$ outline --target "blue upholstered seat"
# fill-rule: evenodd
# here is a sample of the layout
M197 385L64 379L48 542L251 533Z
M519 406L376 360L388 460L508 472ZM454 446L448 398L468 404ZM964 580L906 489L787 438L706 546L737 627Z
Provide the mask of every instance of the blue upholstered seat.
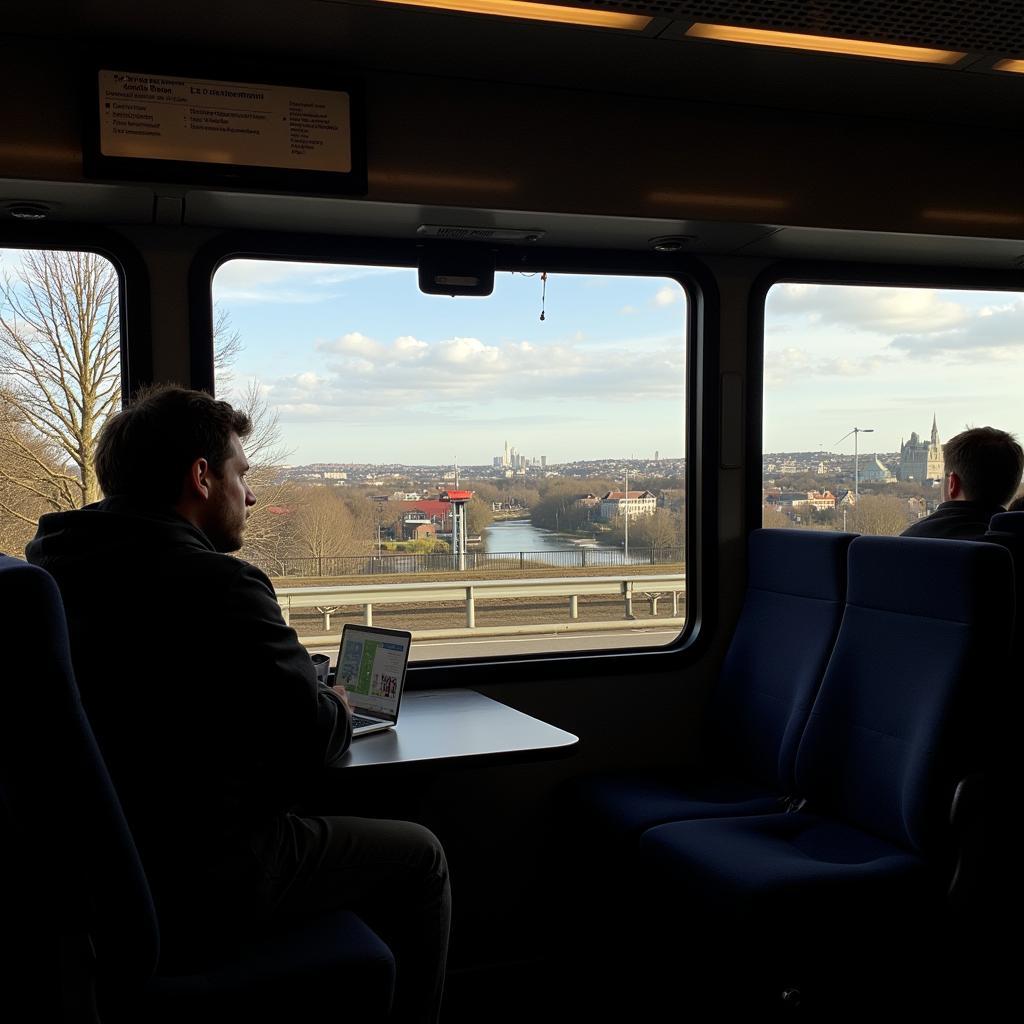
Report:
M1019 536L1024 536L1024 512L1004 512L993 516L990 522L990 530L1000 532L1010 533Z
M1014 565L1016 592L1016 606L1019 611L1015 624L1015 646L1018 657L1024 653L1024 512L1008 512L998 514L992 517L989 530L982 539L986 541L997 543L1006 548L1011 554Z
M145 874L75 686L62 604L54 580L40 568L0 555L0 640L4 654L4 677L0 692L0 799L4 812L4 853L15 854L19 872L4 870L4 905L17 907L0 925L8 946L30 945L23 960L46 973L50 988L59 975L64 991L56 1003L88 1005L95 985L104 1021L206 1020L321 1019L324 1006L344 987L346 1017L361 1020L385 1018L391 1006L395 963L387 946L351 912L334 912L306 920L285 922L254 933L198 963L165 972L160 963L159 929ZM27 990L39 980L25 977L27 1005L39 1006L40 992ZM111 637L112 656L116 656L116 636Z
M755 530L748 544L748 585L744 604L711 703L703 769L684 778L596 778L575 785L570 799L581 829L615 848L630 845L646 828L665 822L699 818L772 813L783 810L780 798L792 793L797 746L839 628L846 588L846 556L853 534L797 530Z
M639 843L639 874L646 880L656 917L684 914L692 930L732 935L743 947L740 978L758 964L781 973L794 960L815 979L830 965L851 969L856 955L926 938L930 921L941 915L952 868L948 814L957 782L977 769L983 757L984 714L993 684L1005 671L1013 604L1010 561L996 545L940 540L871 537L855 539L850 548L847 606L831 659L797 751L794 791L807 800L806 808L794 814L668 823L646 831Z

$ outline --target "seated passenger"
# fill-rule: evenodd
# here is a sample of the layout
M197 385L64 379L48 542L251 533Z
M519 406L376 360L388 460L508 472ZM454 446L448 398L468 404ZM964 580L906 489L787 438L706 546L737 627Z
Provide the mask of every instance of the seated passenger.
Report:
M240 548L249 511L257 500L244 479L248 466L241 442L252 429L247 415L203 393L171 386L150 389L105 424L98 442L94 467L106 499L79 510L45 515L25 554L56 578L66 607L73 661L80 691L152 885L168 955L190 953L273 918L336 909L354 909L392 947L397 963L396 1017L405 1020L436 1020L442 991L450 917L450 891L445 856L434 834L414 823L335 816L301 817L291 812L306 780L345 752L352 736L345 689L319 683L309 655L285 623L268 577L249 563L227 554Z
M944 460L943 501L933 513L905 530L901 536L955 539L978 539L988 530L992 516L1002 511L1018 489L1024 469L1024 451L1013 435L991 427L980 427L966 430L951 438L943 447Z

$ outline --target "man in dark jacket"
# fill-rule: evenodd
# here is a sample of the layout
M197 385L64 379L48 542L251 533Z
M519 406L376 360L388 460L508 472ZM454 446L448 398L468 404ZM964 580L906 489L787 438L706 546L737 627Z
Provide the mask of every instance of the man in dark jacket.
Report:
M988 529L992 516L1003 511L1018 489L1024 469L1024 451L1012 434L990 427L980 427L966 430L950 439L943 447L944 462L943 501L933 513L905 530L901 536L955 539L979 539Z
M66 609L75 672L84 702L150 879L170 952L276 916L345 907L359 911L393 948L397 964L396 1015L407 1020L434 1020L440 1003L448 936L450 894L444 854L432 833L413 823L338 817L300 817L288 812L310 775L347 751L352 726L344 688L318 684L313 662L283 618L268 577L253 566L228 554L240 548L248 512L257 499L244 480L248 465L241 443L252 428L248 417L203 393L163 386L149 391L105 424L96 449L96 473L107 499L79 510L43 516L25 554L57 579Z

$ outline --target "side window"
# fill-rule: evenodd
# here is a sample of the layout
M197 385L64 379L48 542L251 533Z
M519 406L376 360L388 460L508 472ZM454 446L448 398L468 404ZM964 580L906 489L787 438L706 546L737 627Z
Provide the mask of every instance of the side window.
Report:
M685 427L687 294L675 279L594 275L498 273L491 297L454 299L420 293L415 269L235 259L221 265L214 280L216 392L250 411L255 427L246 444L259 503L251 515L243 555L270 574L288 618L310 648L333 652L343 621L411 627L419 660L662 645L677 638L685 621Z
M19 555L34 534L40 514L77 508L102 498L91 462L98 434L107 417L121 406L121 345L119 315L119 278L115 267L106 258L90 252L32 249L0 249L0 550Z
M1024 438L1024 421L1018 392L1024 376L1024 299L1016 293L910 287L877 287L790 282L773 285L767 296L764 330L764 392L762 513L764 526L847 530L864 534L898 534L936 508L943 499L944 443L967 427L993 426Z

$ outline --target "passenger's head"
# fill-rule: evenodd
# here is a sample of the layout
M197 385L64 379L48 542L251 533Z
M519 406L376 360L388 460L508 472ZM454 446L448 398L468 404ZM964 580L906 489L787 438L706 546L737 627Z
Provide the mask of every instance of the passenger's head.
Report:
M240 442L253 430L248 415L204 393L167 385L142 389L130 406L109 419L99 435L94 462L99 483L106 497L126 496L154 506L172 508L202 530L220 552L240 549L247 513L256 500L243 477L249 467Z
M1014 498L1007 507L1007 511L1016 512L1024 511L1024 493Z
M1024 451L1013 435L991 427L979 427L966 430L950 439L943 447L945 466L944 497L955 500L970 500L992 505L1005 505L1018 490L1024 470Z

